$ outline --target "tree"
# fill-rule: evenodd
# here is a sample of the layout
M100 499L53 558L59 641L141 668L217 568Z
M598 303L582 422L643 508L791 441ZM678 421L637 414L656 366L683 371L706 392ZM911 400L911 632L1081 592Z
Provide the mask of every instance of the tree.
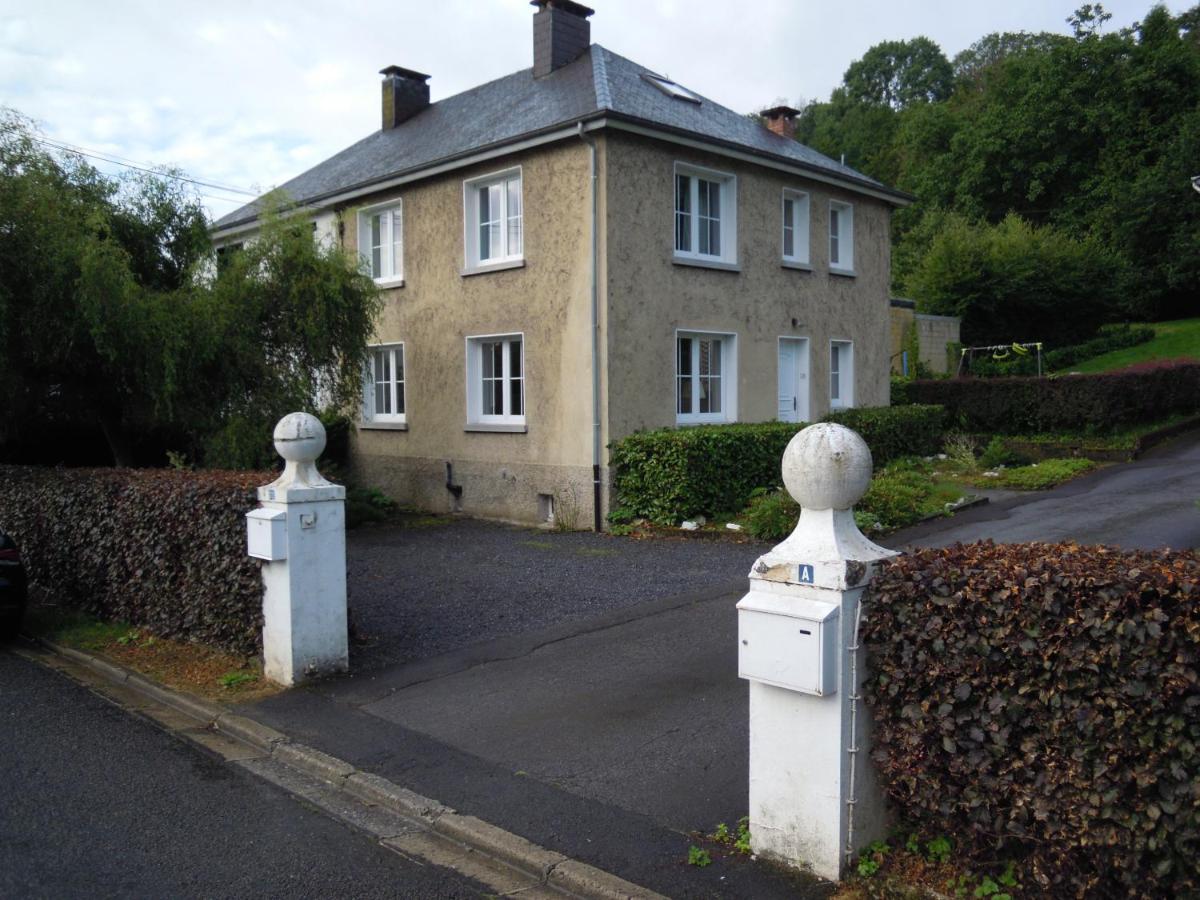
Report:
M267 460L227 437L252 430L262 436L256 447L268 448L270 424L285 411L311 406L319 386L336 403L348 405L357 390L379 300L373 283L336 249L316 246L308 222L268 216L259 234L230 269L217 277L203 207L172 172L114 178L101 174L76 155L48 152L31 122L12 111L0 111L0 388L8 403L8 414L0 426L0 444L11 457L17 444L54 433L76 437L99 428L115 464L162 460L162 450L173 447L207 462L247 463Z
M899 110L916 103L940 102L950 96L954 82L954 74L950 63L936 43L924 36L905 41L886 41L872 46L861 59L853 62L844 74L843 83L847 96L853 101L866 104L883 105Z
M996 225L974 222L958 214L945 215L925 254L905 283L906 294L914 298L922 311L962 317L962 343L980 345L1043 341L1051 348L1076 343L1091 336L1099 324L1110 319L1118 303L1122 260L1094 242L1078 241L1052 226L1036 227L1012 214Z

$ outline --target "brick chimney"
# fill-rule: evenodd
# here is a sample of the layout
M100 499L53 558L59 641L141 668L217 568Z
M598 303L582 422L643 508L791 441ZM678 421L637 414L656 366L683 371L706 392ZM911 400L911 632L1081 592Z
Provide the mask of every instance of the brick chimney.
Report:
M430 105L429 75L392 65L385 68L380 72L384 77L382 84L382 130L386 131L396 127Z
M587 20L595 11L571 0L532 0L531 5L539 8L533 17L534 77L542 77L578 58L590 45L590 24Z
M795 137L795 117L801 111L788 106L778 106L761 112L760 116L766 119L766 127L775 134L791 139Z

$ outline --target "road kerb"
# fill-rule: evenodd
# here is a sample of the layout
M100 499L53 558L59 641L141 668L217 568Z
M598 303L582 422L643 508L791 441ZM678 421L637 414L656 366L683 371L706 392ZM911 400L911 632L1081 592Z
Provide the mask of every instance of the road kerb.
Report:
M475 848L504 863L530 872L545 882L553 868L568 859L565 855L541 847L519 836L472 816L448 813L438 817L432 824L432 830L446 837Z
M270 754L272 758L296 770L325 781L360 800L424 823L430 831L534 877L550 888L590 900L668 900L664 896L540 845L472 816L462 814L373 773L361 771L345 761L291 740L286 734L194 696L162 686L134 672L84 652L45 641L37 643L59 656L84 666L111 683L122 685L196 720L202 726ZM172 732L194 740L196 728L174 728Z
M265 750L270 753L277 744L287 742L289 738L285 734L246 717L232 713L224 712L216 718L215 725L218 730Z

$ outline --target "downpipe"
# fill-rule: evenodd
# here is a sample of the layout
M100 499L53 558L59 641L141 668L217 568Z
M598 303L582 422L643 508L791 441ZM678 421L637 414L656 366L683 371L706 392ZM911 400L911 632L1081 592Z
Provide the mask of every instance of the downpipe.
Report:
M601 466L600 377L598 369L599 354L598 289L598 167L596 141L586 133L584 122L579 122L577 135L589 146L591 197L591 238L590 261L591 325L591 363L593 430L592 462L594 529L597 533L603 530L601 506L602 491L601 482Z

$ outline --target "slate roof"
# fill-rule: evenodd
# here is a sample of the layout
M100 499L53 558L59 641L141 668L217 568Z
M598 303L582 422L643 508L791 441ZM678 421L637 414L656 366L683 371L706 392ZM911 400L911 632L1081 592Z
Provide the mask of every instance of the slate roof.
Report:
M528 68L434 103L393 130L377 131L280 186L293 201L318 205L323 199L495 147L594 118L607 117L699 137L707 141L819 171L886 194L903 203L908 197L791 139L775 135L759 123L699 95L699 104L671 97L642 76L657 74L595 43L576 60L537 80ZM219 219L214 226L218 230L254 220L259 208L256 200Z

